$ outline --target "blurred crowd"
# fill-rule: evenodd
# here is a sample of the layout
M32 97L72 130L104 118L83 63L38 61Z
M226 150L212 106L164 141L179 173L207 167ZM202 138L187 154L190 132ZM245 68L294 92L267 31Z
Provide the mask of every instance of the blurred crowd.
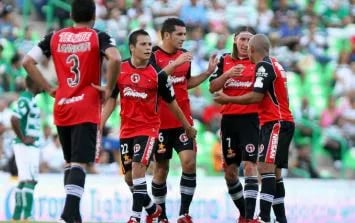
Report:
M296 122L296 131L290 154L290 167L287 173L289 177L322 178L355 178L355 0L193 0L96 0L97 6L95 28L107 31L116 41L123 58L130 57L126 38L132 30L143 28L151 35L154 44L160 44L160 26L167 17L178 17L186 23L188 32L184 47L193 53L192 75L198 74L207 67L209 55L214 54L220 55L231 51L233 44L233 32L239 25L249 25L255 27L258 32L268 35L272 44L272 54L287 69L290 101ZM10 171L12 153L10 143L13 135L10 124L11 106L18 94L23 88L25 73L20 63L23 56L39 39L43 33L70 25L69 13L66 7L69 1L53 0L38 0L34 1L22 0L1 0L0 5L0 96L0 168ZM190 91L191 105L196 127L199 131L197 141L199 145L198 166L207 174L214 174L221 171L218 131L220 117L218 104L214 103L208 89L208 80L200 86ZM53 99L46 95L41 95L38 99L43 115L43 143L41 172L57 172L62 170L63 162L59 141L51 120ZM117 111L109 120L105 133L99 165L94 165L90 171L94 173L119 173L117 154L119 147L117 140L119 119ZM51 61L47 61L39 65L50 80L55 82L55 76ZM25 18L41 22L40 29L31 25Z

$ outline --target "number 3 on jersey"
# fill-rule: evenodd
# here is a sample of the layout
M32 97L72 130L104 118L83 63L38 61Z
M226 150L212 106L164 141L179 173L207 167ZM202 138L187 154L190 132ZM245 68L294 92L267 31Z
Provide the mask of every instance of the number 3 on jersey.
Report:
M67 83L69 86L70 87L74 87L78 85L80 80L80 78L79 59L77 55L73 54L69 56L68 55L66 62L68 64L70 64L70 71L73 76L74 74L74 77L67 78Z

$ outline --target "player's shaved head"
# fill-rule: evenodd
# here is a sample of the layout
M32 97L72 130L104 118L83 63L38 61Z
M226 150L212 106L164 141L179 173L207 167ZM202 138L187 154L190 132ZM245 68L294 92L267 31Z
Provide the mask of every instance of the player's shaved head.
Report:
M249 42L249 46L254 48L255 52L265 55L268 55L270 50L271 46L269 39L263 34L256 34L251 38Z

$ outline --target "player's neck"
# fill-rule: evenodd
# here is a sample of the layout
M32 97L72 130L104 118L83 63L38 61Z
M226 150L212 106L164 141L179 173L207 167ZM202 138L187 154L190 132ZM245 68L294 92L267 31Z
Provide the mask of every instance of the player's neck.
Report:
M257 63L262 62L265 57L269 55L258 54L256 55L255 56L255 63Z
M92 23L90 22L86 23L78 23L74 24L74 27L77 28L91 28L92 27Z
M144 60L136 58L137 57L131 57L131 63L134 67L138 68L142 68L146 67L149 61L149 60L144 59Z
M169 44L170 43L167 43L163 41L162 45L161 46L162 49L167 53L172 54L177 52L177 49Z

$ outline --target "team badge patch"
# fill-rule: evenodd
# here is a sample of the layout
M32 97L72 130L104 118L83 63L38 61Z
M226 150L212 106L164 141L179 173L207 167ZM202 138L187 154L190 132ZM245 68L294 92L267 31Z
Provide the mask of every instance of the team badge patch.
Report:
M252 144L247 144L245 148L248 153L253 153L255 150L255 146Z
M138 83L140 80L140 75L136 73L135 73L131 75L131 81L134 83Z
M141 146L139 144L135 144L133 148L134 152L135 153L136 153L140 150Z
M180 142L184 143L188 141L188 138L186 134L184 133L182 133L179 137Z

